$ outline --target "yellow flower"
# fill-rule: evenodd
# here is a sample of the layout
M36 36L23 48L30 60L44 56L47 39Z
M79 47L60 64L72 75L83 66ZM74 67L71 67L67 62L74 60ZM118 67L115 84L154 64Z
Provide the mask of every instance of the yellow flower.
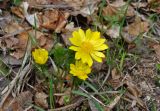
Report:
M105 39L100 38L100 32L96 31L97 32L93 32L89 29L88 29L85 34L84 31L81 29L77 30L79 31L74 31L72 34L73 37L68 39L70 40L70 42L74 45L69 48L70 49L76 51L75 58L76 59L78 60L81 59L83 63L87 63L90 66L92 66L93 62L92 58L98 62L102 62L102 58L106 57L105 56L102 52L99 51L102 51L108 48L109 47L105 44Z
M48 58L48 51L44 49L40 48L39 49L35 49L32 53L32 55L36 63L41 64L45 64L47 62Z
M70 64L70 72L73 76L77 76L79 78L83 80L86 80L88 78L88 74L91 72L91 68L87 65L89 64L85 64L81 62L83 61L76 61L75 66L74 64Z

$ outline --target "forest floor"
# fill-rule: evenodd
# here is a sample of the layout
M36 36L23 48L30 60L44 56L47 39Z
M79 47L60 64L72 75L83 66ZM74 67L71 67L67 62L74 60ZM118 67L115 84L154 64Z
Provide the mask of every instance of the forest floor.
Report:
M0 111L160 111L160 0L0 0Z

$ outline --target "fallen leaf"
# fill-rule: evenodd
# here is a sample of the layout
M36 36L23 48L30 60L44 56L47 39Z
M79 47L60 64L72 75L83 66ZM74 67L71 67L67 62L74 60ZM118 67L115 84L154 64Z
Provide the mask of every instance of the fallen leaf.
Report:
M68 17L69 17L69 13L67 12L65 12L53 9L54 10L47 10L42 13L39 13L38 15L38 19L40 23L40 26L47 29L51 30L55 30L55 32L59 32L57 33L61 32L62 28L64 28L65 24L66 25Z
M46 109L47 107L48 109L48 104L47 99L48 95L43 92L36 92L35 97L34 97L36 105L40 106L41 107Z
M113 68L111 72L113 73L111 73L112 77L111 81L110 79L109 82L111 85L115 90L124 84L122 83L124 82L120 82L122 81L122 77L119 72L118 72L116 68L114 68L114 70Z
M5 32L8 33L12 33L17 31L18 30L22 30L23 29L22 26L21 26L16 22L11 21L8 25L7 23L7 25L4 29Z
M52 48L54 44L53 43L53 38L51 37L52 36L46 33L43 33L39 31L36 31L36 34L34 30L31 30L27 33L29 33L29 35L35 39L36 39L36 40L38 44L39 46L40 44L40 47L44 48L49 51L50 49L51 51L51 47Z
M151 10L159 14L160 14L160 1L158 0L149 0L149 6Z
M59 105L64 105L65 103L65 97L70 98L71 90L71 88L67 88L64 93L65 95L60 97L60 99L58 101Z
M133 23L129 25L124 28L122 34L125 41L129 43L133 42L139 34L146 32L149 30L149 23L145 21L143 21L139 18L136 18L134 23Z
M28 107L28 103L32 103L32 99L33 95L30 91L24 91L26 92L21 92L18 96L14 98L10 96L9 96L3 105L1 109L0 107L0 111L9 111L7 110L16 111L23 111L26 107L27 105Z
M123 9L126 3L127 2L125 2L122 0L117 0L109 4L105 7L103 9L103 16L106 16L111 17L116 16L118 20L121 20L125 13L122 9ZM127 9L126 17L131 17L135 15L135 13L133 7L129 6L128 7L128 11Z
M25 53L28 41L28 33L26 32L24 32L22 33L17 36L18 40L18 43L14 45L16 46L11 47L15 50L13 53L9 54L17 59L19 59L23 57Z
M11 7L11 12L18 16L19 17L23 19L25 18L23 12L22 8L18 7Z
M156 56L160 62L160 45L158 44L159 45L154 45L153 47L156 53Z
M112 26L111 28L107 29L106 34L108 35L112 38L116 38L120 37L119 33L120 35L119 30L120 32L120 26Z
M28 21L29 24L37 28L39 28L40 24L39 26L39 21L36 13L32 14L30 14L25 16L27 21Z

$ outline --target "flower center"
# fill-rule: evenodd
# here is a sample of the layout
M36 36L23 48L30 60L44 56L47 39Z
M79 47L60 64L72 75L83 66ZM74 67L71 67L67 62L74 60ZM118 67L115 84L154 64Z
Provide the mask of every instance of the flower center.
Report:
M84 52L89 54L92 50L93 52L93 45L89 42L83 42L81 48L83 52L84 50Z

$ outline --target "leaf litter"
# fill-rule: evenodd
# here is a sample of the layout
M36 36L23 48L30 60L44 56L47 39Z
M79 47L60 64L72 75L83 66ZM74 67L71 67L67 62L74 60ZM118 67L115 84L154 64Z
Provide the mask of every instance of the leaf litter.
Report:
M10 69L9 75L4 76L4 73L0 78L0 83L7 81L5 85L0 87L2 90L0 95L1 107L1 111L11 110L16 111L20 110L33 111L39 108L46 110L53 110L57 111L62 110L79 110L100 111L102 110L109 111L117 109L131 111L137 110L144 111L153 109L158 111L160 108L160 88L157 84L160 80L159 74L160 50L159 40L160 34L159 16L160 12L160 4L158 0L139 1L111 0L79 0L27 0L19 2L18 1L0 0L0 49L1 57L4 67L0 66L4 71L6 67ZM78 80L73 80L69 73L68 69L73 57L73 52L67 49L70 44L69 38L72 37L72 32L80 29L78 28L99 30L103 38L107 39L110 49L106 51L107 58L103 60L103 64L94 63L93 67L93 71L86 83L78 83ZM48 61L44 68L34 65L29 52L39 47L48 50L50 53L51 61ZM77 88L78 94L71 93L76 83L82 88ZM47 78L53 76L51 80ZM127 56L123 56L125 52Z

